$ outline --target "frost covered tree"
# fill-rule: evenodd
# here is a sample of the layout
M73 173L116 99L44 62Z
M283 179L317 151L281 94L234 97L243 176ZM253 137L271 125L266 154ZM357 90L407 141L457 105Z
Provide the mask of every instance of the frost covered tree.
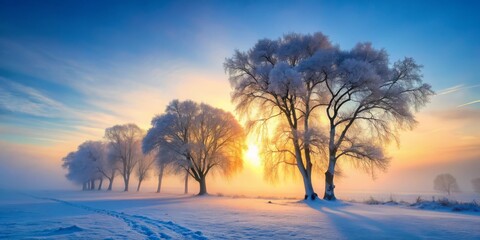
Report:
M266 166L275 166L283 163L296 166L302 175L304 181L306 196L314 196L311 180L312 164L316 158L321 166L322 153L326 151L327 170L325 174L325 190L324 199L335 200L333 179L336 171L337 162L341 159L350 159L355 164L372 173L374 169L385 169L388 164L388 158L384 152L384 147L390 140L395 139L399 130L412 128L415 123L414 112L426 103L433 93L430 86L422 82L421 67L411 57L390 64L386 51L374 49L369 43L360 43L351 50L346 51L332 45L322 33L316 33L312 35L288 34L277 40L262 39L248 52L236 51L233 57L225 61L225 68L230 76L230 81L233 88L232 100L236 105L236 110L242 115L253 118L253 123L260 123L264 126L270 120L277 119L282 127L276 131L275 144L269 144L276 156L266 159ZM280 141L282 135L287 141ZM312 158L312 153L318 154Z
M177 173L182 170L184 169L178 166L178 164L175 164L175 160L176 156L173 152L168 150L168 149L157 147L155 162L157 168L158 174L157 193L161 192L162 181L165 174L166 173L170 171Z
M149 177L150 170L151 171L156 159L154 154L144 154L141 150L141 141L140 143L139 141L138 146L139 151L137 151L139 155L138 157L138 161L136 169L136 175L138 179L137 193L140 189L141 185L141 183L145 180Z
M414 112L426 104L433 93L431 86L422 82L421 67L411 58L406 58L390 65L387 51L374 49L370 43L359 43L351 51L342 51L338 50L326 52L320 51L312 58L300 64L299 70L310 76L314 75L322 79L321 89L315 93L324 100L327 119L328 145L328 167L325 173L325 190L324 199L335 200L333 178L338 160L344 158L353 160L356 165L373 174L374 169L386 169L389 160L384 151L385 147L392 139L396 140L399 130L412 129L416 123Z
M102 174L109 182L108 186L107 191L111 191L112 189L114 180L120 164L119 159L115 153L113 146L110 144L105 144L104 148L106 153L106 157L102 163L103 163L99 168L99 170Z
M66 177L73 182L77 184L82 184L84 190L95 190L95 181L100 179L99 190L101 189L101 182L103 177L99 170L99 166L101 166L105 158L105 153L103 147L104 146L102 142L92 141L87 141L78 146L77 151L69 153L63 160L63 164L62 166L68 170Z
M480 193L480 178L476 178L471 181L473 186L474 191L478 193Z
M168 105L165 114L154 117L152 121L152 126L148 131L143 141L143 150L146 154L157 148L163 149L169 152L170 157L175 161L175 165L184 170L199 183L199 195L207 194L206 176L210 173L215 172L225 176L228 176L234 173L242 167L242 154L244 147L245 138L243 129L233 116L232 114L205 104L198 104L192 101L182 101L174 100Z
M161 191L162 182L164 174L167 164L163 161L162 162L163 158L159 155L157 155L157 159L156 164L158 172L158 177L157 188L156 192L158 193L162 192Z
M101 190L103 182L103 173L109 167L106 163L107 158L106 157L106 153L105 144L100 141L86 141L80 146L78 151L80 155L87 159L87 161L90 160L90 162L94 167L93 171L95 176L100 179L98 186L98 190Z
M451 174L445 173L443 174L438 174L434 180L434 189L438 191L445 192L449 195L453 192L457 192L459 191L459 187L456 180Z
M288 171L292 167L297 168L302 177L305 191L305 198L315 199L317 195L314 190L312 182L312 173L315 159L321 159L319 155L322 151L325 140L314 120L315 111L324 104L316 93L323 79L313 75L308 75L298 71L298 65L314 56L317 52L330 51L335 48L321 32L310 35L288 34L277 40L264 39L257 42L254 47L246 52L235 51L233 57L226 59L224 66L229 75L230 82L233 89L232 100L236 106L236 112L249 120L248 131L256 130L262 138L263 145L262 150L267 177L272 176L276 178L280 170ZM271 130L272 125L277 126Z
M87 151L89 156L94 163L97 170L102 177L99 184L98 190L100 190L104 177L109 181L107 190L109 191L112 190L113 181L118 167L118 161L113 155L112 157L111 149L110 145L102 141L88 141L84 144L86 144L85 151Z
M89 165L87 165L85 161L81 161L81 159L77 158L76 153L77 152L70 152L67 156L62 159L63 162L62 167L66 169L67 169L67 174L65 175L67 179L76 184L82 185L83 189L83 190L87 190L87 182L90 181L90 176L87 174L90 170Z
M125 124L123 125L116 125L105 130L105 137L109 142L110 146L112 149L112 157L118 159L119 163L119 171L123 178L124 182L124 191L129 191L129 183L131 175L141 155L139 153L141 152L140 143L144 135L144 131L134 124Z

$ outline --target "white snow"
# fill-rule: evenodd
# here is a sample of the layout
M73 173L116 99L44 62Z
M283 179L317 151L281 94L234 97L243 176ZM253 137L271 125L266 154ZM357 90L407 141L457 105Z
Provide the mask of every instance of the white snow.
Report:
M318 201L313 203L294 200L239 198L211 196L202 197L168 194L108 192L54 191L40 191L25 193L0 190L0 239L181 239L426 239L480 239L480 212L449 212L418 209L404 206L370 205L355 203Z

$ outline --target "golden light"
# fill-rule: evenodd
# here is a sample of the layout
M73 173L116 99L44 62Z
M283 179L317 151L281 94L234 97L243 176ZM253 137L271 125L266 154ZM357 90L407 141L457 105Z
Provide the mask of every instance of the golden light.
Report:
M259 150L257 146L255 144L249 143L248 146L247 150L244 154L244 160L245 160L251 165L257 168L261 166L261 160L259 154Z

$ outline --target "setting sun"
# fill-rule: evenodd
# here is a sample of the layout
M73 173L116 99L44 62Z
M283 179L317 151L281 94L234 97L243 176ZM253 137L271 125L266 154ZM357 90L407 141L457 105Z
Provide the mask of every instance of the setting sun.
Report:
M244 154L244 160L248 162L251 165L255 167L260 167L261 165L261 160L259 155L259 151L258 147L254 144L250 143L248 146L247 150Z

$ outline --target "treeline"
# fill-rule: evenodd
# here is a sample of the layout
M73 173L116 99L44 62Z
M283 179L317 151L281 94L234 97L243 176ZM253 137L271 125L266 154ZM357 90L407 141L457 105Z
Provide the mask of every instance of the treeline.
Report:
M93 141L87 141L78 146L77 150L68 154L63 160L63 167L67 169L66 178L76 184L81 185L83 190L101 190L104 180L108 180L108 190L112 190L113 182L118 175L122 178L124 185L124 191L129 191L129 184L132 177L138 179L137 191L139 191L143 181L152 175L152 171L156 171L158 178L157 192L161 191L162 178L165 174L170 173L183 176L185 180L185 193L188 193L188 180L190 176L199 183L200 189L199 194L207 194L206 177L210 172L216 172L222 175L230 175L242 167L242 152L244 148L245 133L232 114L205 104L198 104L192 101L182 101L174 100L167 107L164 114L154 117L152 121L152 127L146 132L134 124L116 125L106 129L103 140Z

